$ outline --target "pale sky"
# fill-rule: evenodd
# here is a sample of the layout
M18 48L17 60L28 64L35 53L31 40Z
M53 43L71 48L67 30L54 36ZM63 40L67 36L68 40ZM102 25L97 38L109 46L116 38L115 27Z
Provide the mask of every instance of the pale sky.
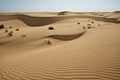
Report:
M106 12L120 10L120 0L0 0L0 12L54 12L58 11L56 12L63 11L69 11L84 12L97 12L95 11L100 12Z

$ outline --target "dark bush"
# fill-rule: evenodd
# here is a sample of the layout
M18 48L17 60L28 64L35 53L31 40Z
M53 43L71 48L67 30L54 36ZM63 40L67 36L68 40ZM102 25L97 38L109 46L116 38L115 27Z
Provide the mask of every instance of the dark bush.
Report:
M4 25L2 23L0 26L0 29L3 29L4 27Z
M83 29L85 29L85 26L83 26Z
M13 36L13 32L11 30L8 34L9 37Z
M90 27L92 25L90 24L86 24Z
M94 24L93 20L91 23Z
M8 27L11 28L12 28L12 26Z
M88 27L89 30L91 27Z
M48 44L51 45L52 44L50 40L48 40Z
M7 31L9 30L5 30L5 33L9 32Z
M19 31L19 28L17 28L16 31Z
M23 34L22 36L23 38L27 36Z
M80 22L76 23L80 25Z
M54 30L54 27L49 27L48 30Z
M100 26L100 24L97 25Z

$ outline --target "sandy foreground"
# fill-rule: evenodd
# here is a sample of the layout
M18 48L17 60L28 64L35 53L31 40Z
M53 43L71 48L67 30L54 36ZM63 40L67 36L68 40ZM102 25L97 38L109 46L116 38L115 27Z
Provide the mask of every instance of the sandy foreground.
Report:
M0 13L0 24L4 24L5 28L4 29L0 29L0 80L120 80L120 13L108 12L102 12L97 13L97 12L88 13L82 12L84 13L76 12L62 12L58 13L42 12L41 13L37 12L31 13L33 12L29 13ZM49 27L53 27L53 30L49 30ZM12 36L8 35L12 30Z

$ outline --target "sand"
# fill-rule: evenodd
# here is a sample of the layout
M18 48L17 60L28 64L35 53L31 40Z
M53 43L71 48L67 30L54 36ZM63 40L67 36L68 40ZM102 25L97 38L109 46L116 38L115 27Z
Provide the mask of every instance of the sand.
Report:
M4 24L5 28L4 29L0 29L0 80L120 80L120 24L118 20L120 18L120 14L118 13L104 12L93 12L90 13L86 12L72 12L67 11L60 13L55 12L53 13L47 12L15 13L1 13L0 16L0 24ZM13 33L12 37L11 36L7 34L12 31ZM49 27L53 27L53 30L49 30ZM19 29L18 31L15 29ZM8 32L4 31L8 30Z

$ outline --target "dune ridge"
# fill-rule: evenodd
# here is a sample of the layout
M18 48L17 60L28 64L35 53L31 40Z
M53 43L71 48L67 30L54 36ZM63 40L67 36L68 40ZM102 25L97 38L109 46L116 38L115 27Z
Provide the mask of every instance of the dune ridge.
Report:
M47 37L51 37L55 39L58 39L63 41L67 41L76 39L83 35L85 32L80 33L71 35L51 35Z
M0 21L4 21L8 20L19 19L25 23L26 24L30 26L34 26L32 27L37 26L42 26L47 25L52 23L57 22L61 20L63 20L73 18L86 18L95 20L99 21L108 22L116 23L120 23L120 20L119 22L117 18L108 18L102 17L88 16L59 16L55 17L57 16L53 17L35 17L22 14L18 14L16 15L0 15Z

